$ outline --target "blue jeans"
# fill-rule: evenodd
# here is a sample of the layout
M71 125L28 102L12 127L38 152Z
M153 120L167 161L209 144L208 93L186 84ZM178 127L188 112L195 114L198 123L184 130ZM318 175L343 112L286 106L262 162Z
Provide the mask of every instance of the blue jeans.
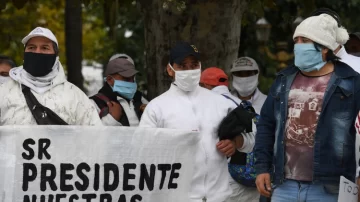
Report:
M271 202L323 202L321 201L328 202L337 202L338 198L338 191L339 187L337 185L333 185L313 184L310 182L303 182L292 180L287 180L282 184L274 187L271 199Z

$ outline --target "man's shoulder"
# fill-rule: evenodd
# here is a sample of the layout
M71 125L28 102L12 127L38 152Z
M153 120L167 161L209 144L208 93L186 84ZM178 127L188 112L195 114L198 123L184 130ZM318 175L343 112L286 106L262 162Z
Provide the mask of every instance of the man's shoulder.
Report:
M337 61L335 64L335 73L338 77L346 79L346 78L353 77L359 77L359 74L355 67L356 66L351 65L351 63L343 61ZM358 69L360 68L360 63L358 63L359 68Z
M171 91L170 93L169 90L152 99L148 104L146 108L153 108L157 106L166 106L171 103L178 98L175 97L177 96L171 95Z
M240 99L238 102L237 98L233 98L231 94L228 94L228 97L230 97L230 99L222 95L209 90L201 87L198 90L199 95L202 106L210 106L219 111L223 111L227 113L228 112L237 107L237 105L233 102L237 102L240 103Z
M16 81L12 79L2 84L0 84L0 95L4 94L5 95L9 94L13 94L17 92L17 91L21 91L21 87L20 83L19 83Z
M54 87L54 89L58 88L64 90L63 94L64 93L74 93L78 95L85 96L86 96L85 92L80 89L80 88L73 84L67 81L64 82Z
M207 99L205 100L210 100L207 98L218 99L224 99L224 97L222 95L207 89L202 87L198 87L197 92L201 97Z
M67 81L57 85L50 90L44 93L43 95L46 96L53 94L55 94L64 98L64 100L67 100L72 99L74 103L75 102L90 103L90 99L88 97L85 93L85 92L75 85Z

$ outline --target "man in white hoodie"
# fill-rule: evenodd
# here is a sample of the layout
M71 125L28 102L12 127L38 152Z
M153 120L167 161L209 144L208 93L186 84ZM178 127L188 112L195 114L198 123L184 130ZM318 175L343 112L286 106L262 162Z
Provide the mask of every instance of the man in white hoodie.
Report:
M74 85L68 82L58 56L58 43L56 37L48 28L37 27L26 36L22 41L25 47L24 56L24 63L22 67L13 68L10 72L11 80L0 87L0 116L0 125L33 125L42 124L44 120L38 120L39 117L35 118L33 112L39 109L43 110L41 118L47 119L51 111L58 116L57 120L61 120L63 124L76 125L102 125L99 117L94 106L83 92ZM28 104L29 100L25 98L25 94L32 96L32 100L36 100L43 106L35 105L30 109ZM44 109L46 108L50 109L50 111Z
M220 123L223 119L232 109L232 104L221 96L199 86L199 82L201 73L201 66L198 49L193 45L183 42L178 44L170 51L170 60L167 66L167 72L174 80L169 90L151 101L146 108L140 122L140 127L164 128L168 128L194 131L198 131L201 138L195 156L195 167L188 202L225 202L232 192L229 186L226 156L230 156L235 152L236 146L234 141L228 140L219 141L217 133L217 129Z

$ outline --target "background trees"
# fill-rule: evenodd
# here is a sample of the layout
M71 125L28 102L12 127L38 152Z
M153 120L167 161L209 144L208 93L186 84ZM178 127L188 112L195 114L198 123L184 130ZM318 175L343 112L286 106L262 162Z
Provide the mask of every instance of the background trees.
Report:
M81 61L95 61L106 64L110 56L115 53L125 52L135 59L136 67L142 74L137 77L141 90L148 90L148 95L151 99L166 90L170 81L164 70L168 60L167 55L170 48L176 41L184 40L195 44L203 54L202 67L217 66L228 71L233 60L239 56L250 56L257 60L261 68L260 89L266 93L278 69L280 63L259 50L259 45L265 45L273 54L281 50L291 53L293 48L292 40L293 28L293 21L299 16L306 18L315 8L326 7L331 8L340 14L343 25L351 32L360 31L360 26L357 13L360 7L359 0L344 1L332 0L198 0L74 0L1 0L0 5L0 25L2 29L0 33L0 54L5 54L14 58L18 64L22 64L23 48L21 40L30 30L37 26L45 26L53 30L59 40L60 48L60 58L67 71L69 81L82 88L81 73ZM256 21L264 16L272 26L269 41L265 44L260 44L256 38ZM77 4L71 8L69 2Z

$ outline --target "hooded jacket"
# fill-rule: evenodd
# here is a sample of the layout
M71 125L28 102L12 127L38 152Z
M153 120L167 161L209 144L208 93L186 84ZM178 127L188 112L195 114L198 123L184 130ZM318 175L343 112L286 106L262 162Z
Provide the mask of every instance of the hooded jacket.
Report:
M201 87L197 87L193 92L184 92L175 85L173 83L168 91L151 101L146 108L142 116L139 127L166 128L194 131L198 131L201 139L195 155L195 167L190 192L190 202L202 202L205 197L207 202L220 202L224 201L230 196L231 192L229 185L227 163L226 156L220 153L216 147L216 143L219 141L217 132L219 124L223 119L233 108L232 102L219 95Z
M50 109L66 122L70 125L102 125L101 121L94 106L88 98L79 88L67 81L63 68L60 62L58 62L59 67L59 71L55 78L51 81L51 88L40 94L31 89L31 91L39 102ZM37 125L37 124L26 103L24 95L22 91L21 82L12 80L0 86L0 108L0 125ZM23 67L19 67L20 70Z

